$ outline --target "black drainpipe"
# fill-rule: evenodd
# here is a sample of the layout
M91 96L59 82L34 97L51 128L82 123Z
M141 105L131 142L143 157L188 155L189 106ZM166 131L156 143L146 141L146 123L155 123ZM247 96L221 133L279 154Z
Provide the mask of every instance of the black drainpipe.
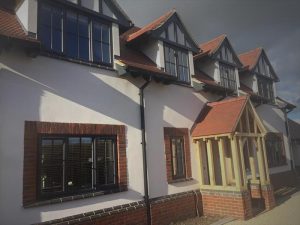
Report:
M151 213L149 197L148 177L147 161L146 148L146 140L145 135L146 137L145 130L145 115L144 108L145 110L144 99L144 89L149 85L151 81L151 76L150 79L145 82L139 89L140 93L139 92L140 98L140 109L141 125L142 137L142 141L143 161L143 165L144 185L144 198L146 206L147 214L147 225L151 225Z

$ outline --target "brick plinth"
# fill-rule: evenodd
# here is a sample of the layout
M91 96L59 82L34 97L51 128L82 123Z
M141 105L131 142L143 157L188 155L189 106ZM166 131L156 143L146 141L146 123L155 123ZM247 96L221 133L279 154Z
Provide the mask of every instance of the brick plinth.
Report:
M172 222L180 221L188 218L197 217L197 207L198 209L199 215L202 215L202 199L201 194L198 190L197 192L188 192L171 195L161 198L151 200L151 204L152 222L153 225L168 225Z
M146 206L143 200L138 202L133 202L129 204L121 205L80 214L50 221L34 224L37 225L65 225L69 224L90 225L143 225L147 224ZM196 217L198 208L199 215L202 216L202 199L200 191L192 191L169 195L153 199L150 200L152 225L168 225L173 222L175 222L189 218Z
M266 185L261 187L262 191L262 196L264 200L265 205L265 209L268 210L269 210L273 209L276 205L276 203L274 195L273 189L271 185Z
M258 184L251 184L250 186L251 198L258 199L262 198L260 185Z
M202 190L201 192L202 196L203 206L203 211L204 215L215 215L228 216L244 220L251 218L253 214L252 213L251 197L249 191L237 192L222 191Z

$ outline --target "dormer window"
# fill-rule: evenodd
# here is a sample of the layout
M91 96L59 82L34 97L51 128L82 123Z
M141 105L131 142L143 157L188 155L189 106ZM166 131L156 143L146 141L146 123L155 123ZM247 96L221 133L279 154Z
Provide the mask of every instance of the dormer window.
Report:
M236 79L235 71L235 67L231 66L226 64L220 63L220 85L227 89L234 90L238 89L237 88Z
M49 4L42 2L40 7L39 16L38 35L44 50L49 53L65 57L69 59L73 59L91 63L100 64L111 67L112 61L111 30L111 24L107 22L102 21L97 18L73 10L63 9L55 5Z
M190 83L190 74L188 56L188 52L172 46L165 44L164 48L165 58L165 71L170 74L177 77L178 81L184 82L186 83Z
M273 82L274 81L268 80L270 79L265 79L261 77L258 77L257 80L258 89L258 93L260 96L273 102L274 100Z
M263 57L261 57L255 71L256 72L262 75L269 77L271 77L270 70L269 66L268 65Z

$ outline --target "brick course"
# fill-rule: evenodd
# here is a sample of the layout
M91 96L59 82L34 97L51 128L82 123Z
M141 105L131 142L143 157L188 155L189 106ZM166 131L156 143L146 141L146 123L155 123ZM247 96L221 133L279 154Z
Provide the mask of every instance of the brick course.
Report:
M252 212L251 199L249 191L238 192L220 191L204 190L206 191L201 191L203 204L203 215L215 215L228 216L243 220L251 218L253 214Z
M38 152L38 141L40 135L61 135L59 134L68 135L117 135L118 171L118 181L119 187L123 190L127 190L127 168L126 145L126 141L125 126L123 125L90 124L66 123L41 122L33 121L25 121L24 140L24 156L23 179L23 206L30 205L37 201L37 180Z
M36 224L37 225L63 225L68 224L91 225L146 225L146 207L144 201L140 201L122 205L81 214ZM172 222L178 221L197 216L197 208L201 217L202 213L202 199L200 191L190 191L156 198L150 200L152 217L152 225L168 225Z
M276 205L276 203L274 195L273 189L271 185L261 186L262 192L262 196L264 200L265 205L265 209L268 210L269 210L273 209Z

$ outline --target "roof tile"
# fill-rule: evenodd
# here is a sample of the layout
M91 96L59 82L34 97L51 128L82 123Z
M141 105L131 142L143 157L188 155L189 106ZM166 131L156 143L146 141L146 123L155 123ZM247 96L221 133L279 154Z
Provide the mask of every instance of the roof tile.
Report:
M262 48L258 48L254 49L245 53L240 54L239 57L240 61L243 63L244 67L246 67L250 70L252 70L255 66L257 63L259 57L262 51Z
M234 130L242 112L243 112L244 107L248 101L248 96L242 96L235 98L227 99L222 101L209 103L204 107L203 112L200 117L195 127L192 132L192 137L199 137L213 135L223 134L230 133L234 132Z

